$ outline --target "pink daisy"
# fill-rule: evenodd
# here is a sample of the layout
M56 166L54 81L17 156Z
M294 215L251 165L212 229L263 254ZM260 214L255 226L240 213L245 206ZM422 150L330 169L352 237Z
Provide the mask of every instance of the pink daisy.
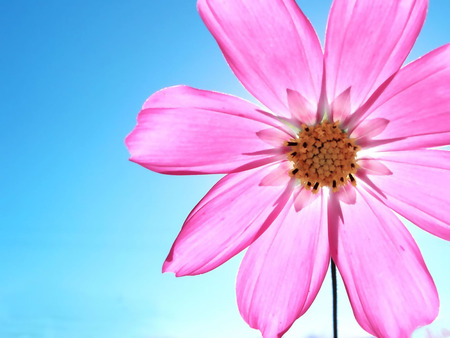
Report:
M133 161L151 170L166 174L227 174L213 187L188 216L163 266L163 272L174 272L176 276L195 275L210 271L248 247L237 277L237 299L240 312L249 325L260 330L264 337L281 337L310 306L319 291L331 259L335 262L344 282L356 319L363 329L378 337L408 337L418 327L432 322L438 314L439 302L437 291L417 245L395 212L423 229L446 240L450 240L450 152L433 148L450 144L450 45L446 45L401 68L417 37L426 16L428 0L365 1L361 0L335 0L331 8L323 52L315 31L294 0L198 0L198 7L201 17L216 40L232 70L248 91L267 108L262 108L237 97L180 86L163 89L148 98L139 114L137 126L125 140Z

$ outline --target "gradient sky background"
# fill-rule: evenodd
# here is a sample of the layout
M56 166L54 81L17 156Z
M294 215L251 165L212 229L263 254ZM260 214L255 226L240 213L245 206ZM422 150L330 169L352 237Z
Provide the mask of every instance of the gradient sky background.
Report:
M242 254L209 274L182 278L161 274L161 266L187 214L220 176L177 177L155 174L129 161L124 139L134 126L139 109L149 95L163 87L180 84L230 93L252 100L230 71L219 50L197 13L195 0L70 1L64 0L30 1L0 1L1 52L0 57L0 118L2 159L0 169L0 338L192 338L259 337L259 333L247 326L238 313L234 290L237 270ZM450 332L450 293L449 244L418 229L409 227L419 245L440 293L441 313L434 324L417 332L414 337L443 337ZM429 16L409 59L413 60L450 40L450 0L430 0ZM331 282L328 276L316 301L306 315L297 321L285 337L331 337ZM339 284L339 309L341 337L368 337L355 321L342 284ZM299 2L323 40L330 0Z

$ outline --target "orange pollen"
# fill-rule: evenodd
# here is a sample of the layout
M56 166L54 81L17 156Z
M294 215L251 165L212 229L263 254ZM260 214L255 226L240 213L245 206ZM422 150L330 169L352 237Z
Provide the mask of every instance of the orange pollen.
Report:
M352 185L356 186L356 182L355 175L359 166L356 162L356 156L361 147L355 144L355 139L349 138L346 132L342 131L339 127L339 121L332 123L324 121L318 125L312 126L302 125L302 129L299 133L296 138L285 142L285 146L289 146L291 150L288 154L288 158L293 164L293 168L289 174L298 179L305 188L312 189L312 193L317 193L320 187L330 187L333 192L337 192L341 186L345 185L350 181Z

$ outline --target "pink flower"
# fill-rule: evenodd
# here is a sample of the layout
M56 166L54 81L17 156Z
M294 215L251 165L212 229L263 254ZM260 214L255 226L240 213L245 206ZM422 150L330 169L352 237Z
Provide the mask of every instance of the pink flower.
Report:
M357 0L334 0L330 13L324 52L312 26L293 0L198 0L198 7L201 17L217 41L230 67L242 83L266 108L262 108L233 96L181 86L163 89L147 99L138 117L138 124L126 140L133 161L155 172L174 175L227 173L197 205L188 217L163 266L163 272L173 272L178 276L202 274L215 268L249 246L237 276L237 299L241 314L251 327L259 329L265 337L280 337L310 307L324 279L331 257L341 273L358 323L368 332L379 337L407 337L418 327L432 322L438 313L439 301L435 286L414 240L394 212L404 217L423 229L446 240L450 240L450 152L433 148L450 144L450 45L444 46L401 68L417 37L424 21L428 0L369 1Z

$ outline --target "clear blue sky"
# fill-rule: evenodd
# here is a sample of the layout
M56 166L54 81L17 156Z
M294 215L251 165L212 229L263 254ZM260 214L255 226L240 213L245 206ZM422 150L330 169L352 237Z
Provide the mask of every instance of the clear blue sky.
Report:
M196 277L178 278L161 274L161 266L187 214L219 177L215 176L174 177L155 174L129 161L124 139L134 126L139 108L148 96L162 87L180 84L230 93L251 99L229 70L218 48L199 17L194 0L71 1L61 0L33 1L0 1L0 132L2 155L0 170L0 338L192 338L259 337L258 332L249 328L239 316L234 291L237 270L241 255L211 273ZM449 244L410 226L437 285L441 299L441 315L430 329L436 335L444 328L450 329L450 270L448 266ZM427 21L409 60L415 59L450 40L450 0L431 0ZM315 303L307 314L295 324L286 337L328 337L331 333L331 281L327 278ZM354 320L344 289L340 284L340 330L343 337L367 337ZM319 33L323 38L330 0L299 2ZM423 328L416 337L427 336Z

